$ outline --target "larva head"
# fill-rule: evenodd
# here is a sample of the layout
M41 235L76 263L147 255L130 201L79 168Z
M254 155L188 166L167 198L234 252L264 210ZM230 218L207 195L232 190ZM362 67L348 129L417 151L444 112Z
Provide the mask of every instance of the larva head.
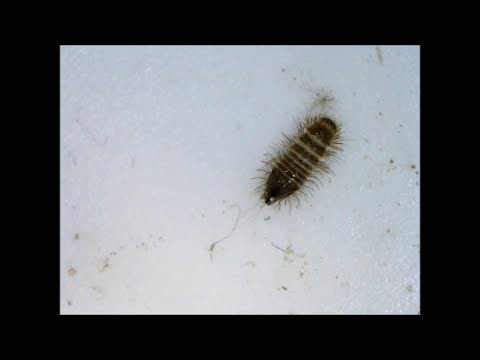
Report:
M266 183L262 197L267 205L271 205L278 201L286 198L295 192L298 188L294 181L289 178L283 174L275 167L274 167L268 177Z

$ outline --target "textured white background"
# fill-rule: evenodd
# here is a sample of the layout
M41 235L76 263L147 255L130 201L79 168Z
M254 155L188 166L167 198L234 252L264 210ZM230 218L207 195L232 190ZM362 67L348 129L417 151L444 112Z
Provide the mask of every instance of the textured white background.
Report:
M61 51L61 312L65 314L137 313L322 314L418 314L419 303L419 47L276 47L181 47L92 47L62 46ZM329 111L344 126L346 142L340 160L333 164L334 175L323 177L323 183L297 210L260 208L254 177L265 152L294 128L294 121L306 113L316 94L328 91L335 99ZM242 213L233 234L208 252L212 243L231 233L240 207Z

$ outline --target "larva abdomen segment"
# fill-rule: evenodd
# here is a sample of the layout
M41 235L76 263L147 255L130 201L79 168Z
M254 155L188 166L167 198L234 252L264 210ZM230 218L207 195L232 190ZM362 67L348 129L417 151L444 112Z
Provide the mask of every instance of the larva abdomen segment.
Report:
M262 195L262 198L268 206L280 200L288 200L290 196L302 191L307 181L308 183L317 171L328 172L329 168L327 163L329 159L339 147L340 143L340 128L334 121L329 118L320 116L308 117L305 122L298 127L298 133L293 137L287 137L282 150L278 152L277 156L273 158L269 164L271 169L266 179Z

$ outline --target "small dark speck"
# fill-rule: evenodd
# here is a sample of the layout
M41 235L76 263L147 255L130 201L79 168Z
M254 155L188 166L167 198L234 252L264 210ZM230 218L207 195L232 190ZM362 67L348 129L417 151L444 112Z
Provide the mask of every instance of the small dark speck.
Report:
M400 134L400 132L401 131L397 130L397 133Z
M383 64L383 56L382 51L380 47L381 46L376 46L375 51L376 49L377 62L378 60L379 65L383 66L384 62Z
M77 271L74 267L70 266L68 270L68 275L71 277L75 276L77 272Z
M402 206L401 205L398 201L397 204L398 206Z
M417 170L416 174L418 175L419 173Z
M77 166L76 158L74 154L71 151L67 150L68 156L71 158L74 165L75 166Z
M264 220L267 221L271 219L269 215L268 217L265 217Z
M283 291L284 290L286 290L288 289L284 286L282 286Z
M390 231L389 227L388 229L387 227L386 232L389 233Z
M335 277L338 281L338 275L337 275Z
M382 114L380 111L379 113L380 117Z
M293 77L293 80L296 80L296 77Z
M413 169L417 168L416 167L413 163L410 167Z
M73 237L75 240L78 240L80 237L79 233L75 233Z
M71 300L68 300L67 303L68 306L71 306L72 304Z
M413 291L413 286L411 285L407 285L406 288L407 292L412 293Z
M399 124L399 127L403 127L403 125L401 124Z
M394 160L392 158L390 161L390 164L393 164L394 162Z
M103 272L105 272L109 267L110 269L110 265L109 260L111 260L107 257L104 261L104 263L100 271Z
M283 72L285 72L285 69L283 68L280 70Z

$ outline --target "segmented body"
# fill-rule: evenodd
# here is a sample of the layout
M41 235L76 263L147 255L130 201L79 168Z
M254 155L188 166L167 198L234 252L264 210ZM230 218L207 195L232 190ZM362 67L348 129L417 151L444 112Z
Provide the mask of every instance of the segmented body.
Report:
M288 201L292 198L299 199L295 195L301 194L308 187L308 183L316 179L316 173L329 172L329 162L335 155L336 151L340 150L341 140L341 127L328 117L318 115L308 117L298 125L297 132L294 136L286 136L283 144L275 152L266 163L268 170L262 169L265 173L262 194L263 201L269 206L282 200Z

